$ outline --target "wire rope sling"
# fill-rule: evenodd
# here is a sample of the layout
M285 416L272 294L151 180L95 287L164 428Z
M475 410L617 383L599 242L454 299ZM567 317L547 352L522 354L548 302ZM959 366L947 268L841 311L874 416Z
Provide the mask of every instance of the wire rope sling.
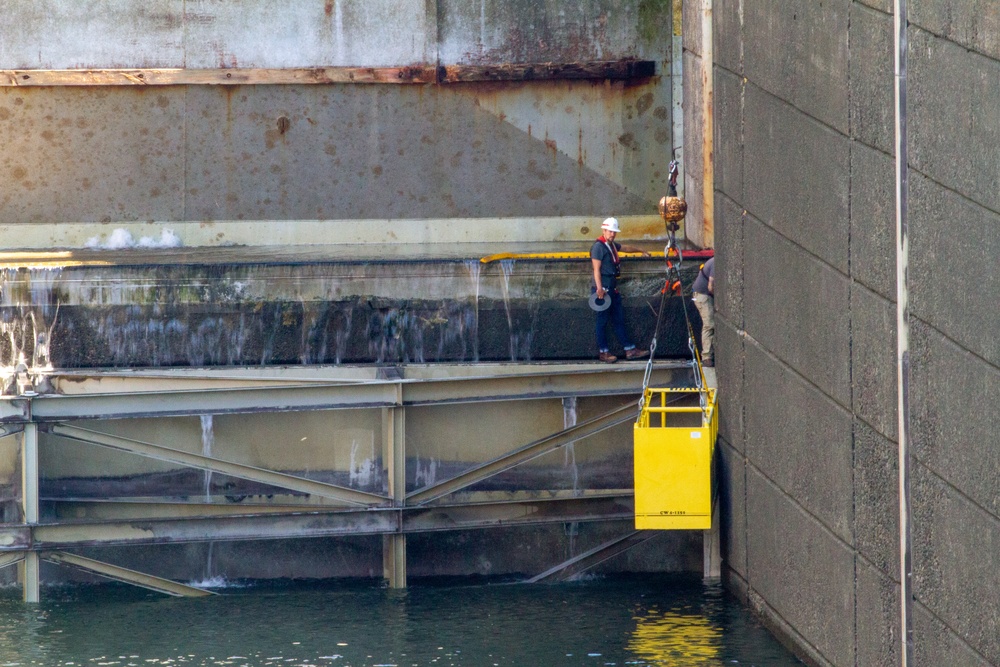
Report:
M683 254L677 243L676 234L687 205L678 197L665 197L660 200L660 213L667 225L668 239L664 253L666 277L642 385L638 416L634 426L634 478L635 528L640 529L711 529L715 480L713 460L717 430L716 390L707 386L680 278ZM649 387L660 325L669 300L673 295L680 299L688 334L693 387Z

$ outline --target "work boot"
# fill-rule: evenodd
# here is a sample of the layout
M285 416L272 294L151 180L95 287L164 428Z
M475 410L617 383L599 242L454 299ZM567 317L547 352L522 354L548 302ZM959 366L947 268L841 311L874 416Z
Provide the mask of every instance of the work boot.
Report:
M626 350L625 355L627 360L630 360L643 358L649 355L649 351L644 349L634 348L632 349Z
M606 363L615 363L618 359L617 357L609 352L599 352L599 360Z

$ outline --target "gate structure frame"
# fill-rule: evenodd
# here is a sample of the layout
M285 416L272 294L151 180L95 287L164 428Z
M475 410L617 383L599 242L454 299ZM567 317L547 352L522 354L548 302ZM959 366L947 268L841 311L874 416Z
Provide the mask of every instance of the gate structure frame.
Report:
M20 395L0 397L0 437L20 437L23 523L0 525L0 567L18 563L25 602L38 602L41 559L174 595L205 595L206 591L74 554L73 549L100 546L128 546L228 540L254 540L380 534L383 539L383 576L390 588L406 587L406 536L413 533L497 527L633 520L632 489L536 490L480 499L474 492L452 501L448 497L481 481L560 448L635 419L644 365L621 364L612 368L591 363L483 363L392 367L307 367L59 372L48 375L45 384L52 393L36 394L25 381ZM373 408L382 410L382 449L388 480L388 494L376 494L189 452L162 443L144 442L78 426L75 422L100 419L150 419L158 417ZM170 463L246 479L328 499L334 505L256 506L202 504L192 514L191 503L142 503L143 518L128 515L139 506L128 501L101 501L105 520L39 522L39 432ZM509 450L458 475L410 492L406 490L406 411L413 406L549 399L571 400L591 396L614 398L608 411L528 443L517 443ZM661 386L688 378L688 362L665 361L657 363L653 373ZM588 568L643 540L615 539L585 554ZM569 576L586 568L577 557L538 576L543 580Z

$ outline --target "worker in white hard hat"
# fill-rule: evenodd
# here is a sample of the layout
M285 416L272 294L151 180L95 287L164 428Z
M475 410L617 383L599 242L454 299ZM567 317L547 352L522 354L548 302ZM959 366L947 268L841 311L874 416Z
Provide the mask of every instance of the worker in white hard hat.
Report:
M608 323L612 325L619 343L623 346L626 360L643 358L649 354L648 350L640 350L631 342L625 326L624 309L621 296L617 289L617 280L620 275L620 259L619 252L635 252L647 257L649 253L641 249L616 243L615 239L620 230L617 218L609 217L602 224L603 233L593 244L590 255L592 261L593 281L591 288L597 303L602 307L604 299L610 299L610 305L606 307L596 308L596 335L600 361L611 363L618 361L618 357L610 352L607 334Z

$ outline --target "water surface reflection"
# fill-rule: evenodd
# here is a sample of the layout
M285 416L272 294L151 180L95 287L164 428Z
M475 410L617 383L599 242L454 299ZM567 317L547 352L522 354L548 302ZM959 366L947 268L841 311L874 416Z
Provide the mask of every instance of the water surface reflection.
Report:
M0 596L0 667L121 666L183 665L387 667L614 666L621 665L691 667L734 665L782 666L800 664L717 586L705 586L694 578L638 577L625 579L605 579L548 586L532 585L414 586L405 591L389 591L375 586L318 584L224 589L223 595L196 599L165 598L117 585L46 589L42 604L26 607L11 588Z

